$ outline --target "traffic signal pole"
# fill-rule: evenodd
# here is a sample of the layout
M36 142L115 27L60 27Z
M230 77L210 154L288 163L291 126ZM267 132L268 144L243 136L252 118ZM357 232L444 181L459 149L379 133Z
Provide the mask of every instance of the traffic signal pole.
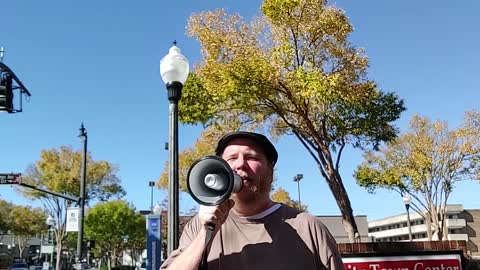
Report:
M12 185L14 184L22 186L29 188L46 193L74 202L79 203L80 199L79 197L70 196L68 195L55 192L45 189L44 189L22 182L21 175L20 173L9 173L11 174L4 173L0 173L0 185Z

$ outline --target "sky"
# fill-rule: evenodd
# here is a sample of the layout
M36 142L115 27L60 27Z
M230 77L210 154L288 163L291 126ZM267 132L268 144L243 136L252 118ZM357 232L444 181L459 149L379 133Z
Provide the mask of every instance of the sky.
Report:
M28 102L23 102L23 112L14 114L0 113L0 173L24 173L27 167L39 160L41 150L55 148L65 145L80 150L82 146L78 137L80 125L84 123L88 136L88 149L94 160L106 160L118 166L118 174L127 193L125 199L140 210L149 208L151 190L147 182L158 179L168 158L164 145L168 140L168 103L165 86L159 75L159 62L175 40L193 69L201 60L200 44L185 33L187 19L192 13L222 8L231 14L238 13L247 21L258 14L261 1L216 1L212 0L198 1L177 0L173 2L149 0L134 2L121 0L47 1L1 1L0 45L5 48L4 63L14 71L32 95ZM414 114L448 122L450 128L456 128L461 122L466 111L479 109L480 92L478 88L480 53L480 38L478 34L480 1L354 1L340 0L328 2L345 11L355 29L349 38L353 45L364 48L370 60L368 78L376 81L382 90L396 92L405 102L407 109L395 124L401 131L407 130L408 122ZM300 182L301 203L308 205L309 212L315 215L340 215L339 210L333 197L310 156L293 137L283 137L275 143L279 153L279 161L276 167L276 186L285 188L294 200L298 198L297 185L292 179L299 172L305 176ZM398 193L381 190L372 195L356 184L352 174L362 160L361 152L350 147L343 154L340 172L350 197L354 215L367 215L368 221L402 213L406 210ZM449 202L463 204L466 209L480 208L480 183L471 181L457 184ZM192 146L202 130L201 126L179 125L179 150ZM36 202L26 200L9 185L1 185L0 198L14 203L36 206ZM196 205L188 194L181 194L180 211L186 211ZM166 198L166 191L154 189L154 202L159 202Z

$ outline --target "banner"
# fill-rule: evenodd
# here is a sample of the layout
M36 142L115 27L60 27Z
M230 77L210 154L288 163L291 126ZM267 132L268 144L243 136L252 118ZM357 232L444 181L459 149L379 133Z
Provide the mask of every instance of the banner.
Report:
M67 209L67 214L66 231L69 232L78 232L79 230L79 208L77 207L70 207L68 208Z
M437 255L419 255L397 256L367 257L353 257L343 258L344 266L346 270L382 270L387 269L410 270L462 270L461 256L457 254L441 254Z
M148 215L146 220L147 224L147 266L146 270L158 270L160 267L162 254L161 235L161 215Z

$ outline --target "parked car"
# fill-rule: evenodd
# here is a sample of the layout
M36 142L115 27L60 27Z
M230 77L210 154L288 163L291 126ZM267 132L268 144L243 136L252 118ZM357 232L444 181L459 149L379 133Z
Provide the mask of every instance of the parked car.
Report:
M29 270L29 268L28 264L24 263L14 263L10 266L9 270Z

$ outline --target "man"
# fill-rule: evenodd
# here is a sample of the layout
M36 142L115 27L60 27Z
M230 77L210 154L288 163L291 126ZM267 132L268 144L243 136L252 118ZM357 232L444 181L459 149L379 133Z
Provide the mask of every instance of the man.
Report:
M242 131L229 133L220 139L216 148L216 154L226 160L234 172L240 176L243 182L243 187L239 192L231 195L231 199L216 206L200 206L199 213L185 226L178 249L172 252L161 268L178 270L183 269L187 270L206 269L213 270L222 269L300 269L304 270L317 269L343 270L343 264L334 239L318 218L285 205L273 202L269 196L273 179L273 170L279 156L274 146L264 135ZM210 240L207 244L208 224L215 224L215 230Z

